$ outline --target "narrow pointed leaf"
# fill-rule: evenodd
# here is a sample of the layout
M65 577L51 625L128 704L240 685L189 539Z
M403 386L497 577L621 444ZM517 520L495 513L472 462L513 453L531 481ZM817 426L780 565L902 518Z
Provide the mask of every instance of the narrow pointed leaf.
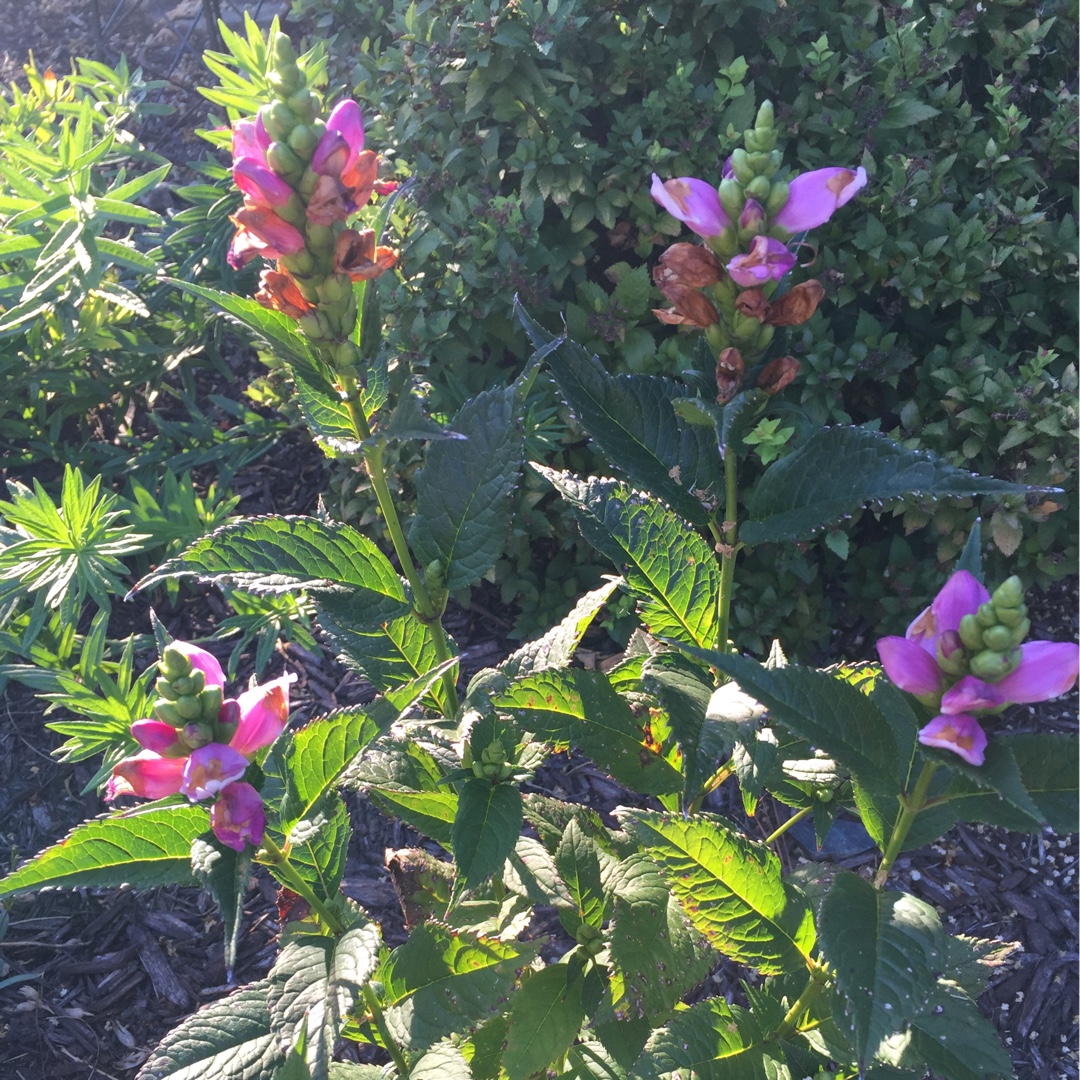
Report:
M823 528L850 515L867 504L911 496L963 497L981 494L1024 495L1036 488L975 475L950 465L930 453L904 448L880 433L854 427L822 428L792 453L775 462L756 484L748 500L749 519L740 526L739 539L748 544L807 540Z
M238 944L243 904L251 877L252 851L249 845L239 852L221 843L211 831L191 842L190 854L192 869L204 887L210 891L221 913L223 924L224 947L227 978L231 981Z
M575 976L567 964L550 965L530 975L512 1001L502 1065L509 1080L527 1080L564 1055L576 1037L585 1018L582 996L582 979Z
M770 849L737 833L722 818L703 814L689 820L646 812L626 812L626 820L660 870L693 926L721 953L773 975L804 968L815 942L813 917L805 897L797 889L782 880L782 865Z

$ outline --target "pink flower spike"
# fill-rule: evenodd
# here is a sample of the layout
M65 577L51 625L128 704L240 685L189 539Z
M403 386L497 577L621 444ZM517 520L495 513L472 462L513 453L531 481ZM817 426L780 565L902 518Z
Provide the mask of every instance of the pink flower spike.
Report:
M217 793L243 776L248 764L247 758L229 746L217 743L211 743L193 751L187 759L183 759L183 780L179 787L180 791L192 801L198 801Z
M207 686L216 686L223 689L225 682L225 675L219 661L212 653L195 645L179 641L173 641L172 647L183 654L191 663L194 668L203 672Z
M255 687L241 694L237 700L241 714L238 726L229 744L231 749L250 758L259 750L273 743L287 725L289 706L288 700L290 683L295 680L296 675L289 675Z
M999 688L991 685L969 674L953 686L942 696L941 708L943 713L953 715L992 710L1005 703L1007 699L1001 694Z
M972 765L979 766L983 765L987 739L985 733L974 716L962 714L937 716L928 724L920 730L918 737L920 744L950 750Z
M1004 700L1013 703L1035 703L1055 698L1069 691L1076 682L1080 663L1080 651L1074 643L1035 640L1021 646L1021 663L1013 672L998 681L994 687Z
M142 719L132 723L131 728L132 737L145 749L160 754L169 750L177 744L178 740L177 729L165 722L155 719Z
M790 182L788 199L784 206L773 218L773 223L793 235L821 225L828 221L836 210L844 205L867 185L867 176L864 168L859 167L854 171L844 168L832 167L801 174Z
M132 795L152 799L158 799L177 793L181 787L183 771L187 762L187 758L166 758L150 750L144 750L138 754L124 759L115 765L106 789L105 800L110 801L121 795Z
M719 201L719 196L715 188L703 181L694 178L684 177L663 182L653 173L650 193L653 199L673 216L687 225L692 231L705 238L718 235L731 224Z
M737 255L728 263L726 268L732 279L739 285L745 287L752 287L764 284L771 279L778 281L796 264L796 258L781 241L760 235L754 238L749 253Z
M919 696L935 695L942 689L942 673L935 658L917 643L906 638L891 636L880 639L877 643L877 648L882 665L890 679L898 688Z
M222 843L237 851L242 851L248 841L256 848L261 842L265 830L266 818L262 800L258 792L251 785L244 782L235 782L224 788L210 810L210 822L212 830Z
M264 164L252 157L245 156L236 160L233 167L233 180L250 202L256 206L275 208L284 206L292 196L293 191L289 184Z
M314 152L311 164L312 170L318 174L338 177L353 165L364 146L365 136L361 109L355 101L349 99L341 102L333 109L326 122L326 130Z
M266 150L271 142L260 118L254 121L246 119L237 121L232 127L232 155L235 162L246 156L266 165Z

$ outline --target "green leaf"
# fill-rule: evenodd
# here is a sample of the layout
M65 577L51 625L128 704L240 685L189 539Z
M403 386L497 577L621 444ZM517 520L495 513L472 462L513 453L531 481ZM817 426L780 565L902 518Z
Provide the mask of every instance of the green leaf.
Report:
M303 819L293 824L286 836L291 863L303 880L311 886L319 898L330 901L337 895L344 871L352 829L348 811L344 802L335 791L327 791L306 813Z
M865 786L888 796L899 796L900 788L896 773L897 749L889 721L871 698L844 680L827 673L795 666L771 669L744 657L682 646L683 650L715 667L735 680L744 691L769 709L772 719L829 756L846 769Z
M356 453L361 447L346 404L341 399L316 387L300 375L294 377L297 393L296 400L306 423L315 439L334 451L342 453Z
M511 679L538 671L568 667L583 636L595 617L623 580L619 578L610 578L604 585L587 593L579 599L568 615L540 638L525 644L504 660L498 669Z
M633 491L618 481L601 479L580 480L570 474L535 466L575 509L584 536L589 543L612 560L625 576L630 590L640 602L640 615L652 634L704 648L716 646L717 622L716 600L721 576L711 547L672 512L649 496Z
M772 465L753 488L747 503L750 518L740 526L739 539L747 544L807 540L826 526L844 519L865 505L909 496L932 497L962 497L980 494L1023 495L1035 489L1021 485L975 475L950 465L928 452L906 449L879 433L856 427L834 427L819 430L793 452Z
M492 698L495 708L510 713L525 731L535 732L548 741L576 746L621 783L644 794L662 794L682 790L682 778L677 768L657 752L654 741L635 717L625 699L618 695L602 673L577 669L564 669L556 671L542 671L516 681L507 691Z
M389 561L377 546L349 525L328 524L311 517L267 516L242 520L223 526L192 544L178 556L168 560L140 581L135 589L143 589L171 578L194 577L201 582L231 586L259 594L307 590L330 605L338 592L351 613L363 612L362 625L373 626L400 615L408 609L403 584Z
M805 896L782 880L782 865L770 848L741 836L723 818L702 814L688 820L649 812L627 811L625 820L657 864L692 925L721 953L772 975L805 968L815 940L813 917Z
M210 891L222 915L226 972L227 980L231 982L238 944L243 904L251 877L252 852L249 845L239 852L221 843L210 830L193 841L190 850L191 867L205 889Z
M697 1003L652 1034L631 1073L632 1080L649 1080L667 1074L691 1075L698 1080L790 1080L791 1075L785 1064L781 1047L761 1031L753 1015L738 1006L727 1004L722 998L712 998Z
M910 1053L931 1069L934 1076L957 1080L1014 1080L1012 1064L992 1024L984 1018L972 999L954 987L939 982L925 1009L912 1020Z
M472 1080L473 1074L460 1049L448 1043L440 1043L430 1049L410 1068L408 1080Z
M203 807L187 805L169 805L144 808L116 813L81 824L55 845L47 849L0 881L0 897L36 890L44 886L97 887L127 884L144 887L166 884L198 884L191 869L191 844L208 828L208 811Z
M534 904L552 905L571 907L574 903L574 899L561 877L555 861L540 842L528 836L519 836L502 872L503 882L507 889L527 898Z
M519 835L522 821L521 791L509 783L493 784L486 780L476 778L466 782L460 793L451 838L459 876L458 887L463 890L473 888L499 870L514 848Z
M669 1013L686 993L706 977L713 966L715 955L688 925L682 910L650 857L643 854L631 856L620 865L614 884L616 899L609 936L612 965L612 998L617 1011L630 1017L662 1017Z
M833 1011L837 1023L853 1042L861 1069L876 1057L882 1043L922 1013L936 985L936 974L945 964L946 940L938 915L931 906L905 893L881 891L851 872L839 872L823 902L818 926L823 954L834 968L837 990Z
M392 1037L406 1050L423 1050L452 1033L474 1027L499 1009L499 999L508 997L516 981L518 969L528 965L535 951L535 945L486 939L431 922L414 928L406 942L391 952L376 976L384 986L383 997L387 1025Z
M585 1018L582 996L583 981L566 963L550 965L530 975L513 998L509 1014L509 1023L502 1063L509 1080L524 1080L542 1071L566 1053L576 1037Z
M673 409L673 401L689 394L686 388L668 379L637 375L609 376L599 360L573 341L566 340L546 358L565 399L608 458L626 471L633 481L668 503L678 514L696 525L706 525L710 518L697 493L721 491L723 470L713 431L695 425L681 425ZM526 329L537 348L553 339L518 310Z
M512 505L509 497L520 471L524 442L523 433L515 417L516 387L485 390L461 409L450 425L464 439L435 442L428 448L425 466L416 474L416 512L409 532L409 541L419 564L441 563L448 592L477 583L502 553L511 522Z
M606 899L601 876L600 853L598 845L585 833L576 820L571 818L555 855L556 867L569 892L578 920L597 929L603 927Z

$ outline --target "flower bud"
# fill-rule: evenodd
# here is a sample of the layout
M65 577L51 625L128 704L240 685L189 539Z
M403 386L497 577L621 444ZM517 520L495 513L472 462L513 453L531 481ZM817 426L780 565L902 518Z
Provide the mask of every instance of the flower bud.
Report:
M757 386L771 396L786 388L796 377L800 369L800 362L792 356L783 356L768 362L760 372L757 379Z
M160 698L153 703L152 711L157 718L177 728L182 727L187 721L180 713L175 702Z
M1011 627L1016 627L1026 621L1027 611L1026 605L1022 604L1016 608L1003 608L995 605L995 610L997 614L999 623Z
M745 195L741 184L735 178L727 178L722 180L717 190L722 209L733 220L737 220L745 202Z
M204 688L199 697L202 710L200 719L205 723L212 723L218 719L223 702L223 691L221 687L215 685L211 685Z
M775 121L775 113L773 104L770 99L765 99L759 106L754 126L756 132L760 135L772 132Z
M293 255L282 257L279 261L280 266L286 271L295 276L306 276L311 274L315 268L314 260L310 252L305 248Z
M770 186L770 191L765 203L766 213L771 217L778 213L786 204L789 198L790 188L787 182L773 180Z
M748 162L757 175L759 179L765 176L772 166L772 154L759 150L748 154Z
M727 404L737 393L741 384L745 370L745 364L741 352L733 347L728 347L721 352L717 360L716 369L716 376L718 391L716 399L719 404Z
M1012 630L1012 646L1017 647L1025 640L1031 628L1031 620L1026 618L1014 627L1009 628Z
M1005 652L1013 648L1012 631L1008 627L1001 625L996 625L983 630L984 643L987 649L997 652Z
M289 97L286 103L293 114L306 123L310 123L317 117L319 109L319 101L316 95L306 87L304 87Z
M272 170L280 176L294 183L302 177L305 166L301 160L285 142L272 142L266 152L267 162Z
M995 683L1012 672L1020 665L1022 658L1020 650L1015 650L1005 654L988 649L974 655L969 662L969 669L972 674L986 682Z
M303 124L297 124L288 135L288 145L303 161L310 162L312 154L319 142L320 137L313 128Z
M745 185L745 191L747 196L763 202L767 200L771 192L771 186L769 180L763 176L755 175L751 181Z
M998 620L997 615L992 602L984 602L977 608L976 617L979 626L985 629L997 624Z
M189 657L180 649L170 644L162 652L159 664L159 669L164 677L172 681L189 675L193 666Z
M197 697L186 695L182 695L175 703L176 712L187 721L195 721L200 719L202 714L201 705Z
M209 744L213 741L213 732L210 725L192 722L185 725L180 733L180 738L193 750Z
M991 602L996 609L1018 609L1023 602L1024 596L1023 585L1021 579L1014 575L998 586L992 595Z
M765 222L765 213L761 204L754 198L747 198L746 202L738 220L740 231L758 233ZM750 187L746 191L750 193Z
M959 625L959 635L964 645L970 650L979 651L985 648L982 628L980 627L975 615L970 613L963 616Z
M936 655L939 667L948 674L959 677L967 674L967 652L960 636L956 631L944 631L939 637L937 642Z
M277 101L272 103L263 105L259 110L258 115L266 131L272 140L279 142L286 142L298 119L284 102Z
M733 151L730 159L733 176L743 185L747 185L756 178L757 174L750 165L749 156L744 149L738 148Z
M179 695L173 688L172 683L163 676L159 676L155 682L155 689L159 696L171 702L176 700Z
M214 737L213 741L227 745L231 742L241 718L241 711L239 703L234 699L229 699L222 704L217 717L213 724Z

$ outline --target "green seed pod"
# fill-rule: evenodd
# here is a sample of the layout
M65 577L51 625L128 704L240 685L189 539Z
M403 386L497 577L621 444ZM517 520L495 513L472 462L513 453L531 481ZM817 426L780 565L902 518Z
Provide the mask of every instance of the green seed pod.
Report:
M753 180L746 185L745 190L747 196L753 198L763 204L767 201L771 193L771 185L768 179L763 176L756 176Z
M291 149L305 162L309 162L319 142L319 137L312 128L304 124L298 124L291 132L288 137L288 143Z
M200 719L205 723L212 723L216 721L220 713L223 702L223 692L221 687L214 685L205 687L199 696L201 711Z
M181 715L175 702L160 698L153 703L152 711L157 718L177 728L182 727L187 721L185 717Z
M159 696L166 699L171 702L176 700L180 695L174 690L171 682L163 676L155 680L155 689Z
M998 618L996 612L992 603L988 602L980 605L975 616L979 625L984 628L988 628L998 623Z
M273 171L291 183L297 182L303 175L305 164L284 142L273 142L268 148L266 154L267 162Z
M171 681L187 676L192 671L192 663L185 653L172 645L168 645L162 653L159 665L159 669L162 675Z
M1018 576L1012 575L992 593L991 602L996 609L1018 609L1023 602L1024 596L1023 583Z
M731 155L731 164L734 177L742 184L747 185L756 177L756 173L750 165L749 156L745 150L740 148L734 150Z
M1008 627L1001 625L995 625L984 630L982 634L986 648L998 652L1005 652L1013 647L1012 632Z
M721 205L727 215L733 220L737 220L745 204L746 197L741 184L736 179L729 177L721 181L718 190Z
M964 645L969 649L975 651L983 650L984 646L983 633L974 614L968 614L963 617L959 625L959 635Z
M1005 626L1014 627L1019 626L1027 617L1027 609L1025 604L1021 604L1018 608L994 608L997 612L999 622Z
M187 721L196 721L200 719L202 714L201 705L198 698L187 695L183 695L176 700L175 707L178 713Z

